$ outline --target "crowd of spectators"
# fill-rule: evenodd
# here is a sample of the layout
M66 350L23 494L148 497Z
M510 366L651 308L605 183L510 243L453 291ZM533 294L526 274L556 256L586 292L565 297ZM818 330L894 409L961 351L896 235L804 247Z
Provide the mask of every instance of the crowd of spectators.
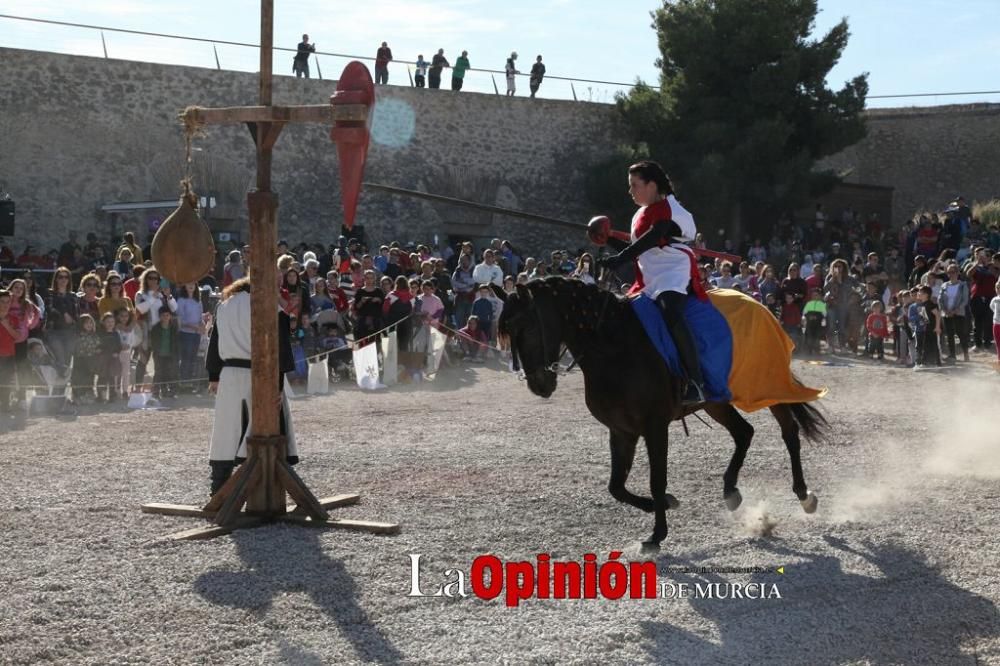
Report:
M970 352L992 352L1000 315L997 281L1000 276L1000 229L979 223L959 198L940 213L920 214L890 233L875 215L863 216L848 208L832 219L818 206L815 219L805 224L783 220L769 239L724 240L722 249L746 257L736 265L718 258L699 267L705 287L737 289L766 304L804 353L858 353L883 359L890 350L899 364L918 367L970 359ZM29 386L65 392L77 406L126 400L136 387L150 384L155 397L162 399L205 389L203 357L220 289L247 275L247 248L229 250L222 271L195 284L171 285L151 266L149 244L141 248L129 232L112 251L90 233L82 246L72 231L63 246L40 255L29 244L19 256L0 241L3 288L0 292L0 411L23 399ZM350 376L351 349L382 342L381 332L395 330L401 354L426 354L432 326L449 336L448 362L479 362L510 357L495 332L502 305L492 286L512 292L516 284L556 274L594 284L598 279L596 255L586 249L552 251L543 256L523 256L510 241L497 238L479 250L468 241L453 247L394 242L369 249L361 240L341 238L333 245L279 242L280 305L290 317L298 378L305 378L308 360L325 357L335 381ZM604 281L601 286L623 292L629 284Z
M1000 229L995 222L987 225L972 216L972 210L959 196L940 211L919 213L895 230L886 229L876 214L864 216L848 207L831 217L817 204L814 219L797 225L784 218L770 239L752 238L738 246L726 240L725 249L747 257L736 266L720 260L701 268L706 286L737 289L755 297L771 309L789 334L806 353L855 353L883 359L889 342L898 364L920 367L970 359L969 352L993 352L997 312L997 281L1000 276ZM704 245L700 236L694 245Z

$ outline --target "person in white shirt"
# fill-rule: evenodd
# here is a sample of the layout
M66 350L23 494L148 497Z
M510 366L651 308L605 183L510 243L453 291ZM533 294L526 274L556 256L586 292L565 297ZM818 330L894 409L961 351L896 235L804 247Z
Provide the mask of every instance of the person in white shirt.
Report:
M699 284L692 284L691 276L696 265L693 252L682 242L694 240L697 232L693 215L676 200L670 180L660 164L652 161L642 161L629 167L629 193L639 208L632 220L631 244L616 255L603 258L601 262L611 270L630 261L635 262L637 276L629 295L640 292L657 302L676 347L688 381L688 387L683 399L685 405L704 403L703 377L697 347L684 315L684 306L690 289L700 298L704 297Z
M501 268L496 263L495 256L492 249L486 249L483 254L483 262L475 266L473 273L473 279L475 283L480 284L492 283L502 288L503 284L503 273Z

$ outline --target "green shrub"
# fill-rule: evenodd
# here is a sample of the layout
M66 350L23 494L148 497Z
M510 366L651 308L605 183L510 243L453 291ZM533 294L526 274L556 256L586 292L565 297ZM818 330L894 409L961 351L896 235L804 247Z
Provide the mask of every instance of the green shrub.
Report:
M1000 224L1000 199L993 199L985 202L975 202L972 207L972 213L974 218L978 218L984 227L988 227L992 224Z

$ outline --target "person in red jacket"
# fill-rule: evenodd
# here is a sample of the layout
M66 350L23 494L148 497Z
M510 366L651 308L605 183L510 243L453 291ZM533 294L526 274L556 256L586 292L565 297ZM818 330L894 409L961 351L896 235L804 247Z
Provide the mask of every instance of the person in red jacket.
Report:
M336 310L341 313L345 313L349 309L350 299L343 288L341 287L340 276L337 271L329 271L326 276L327 288L327 294L332 301Z
M873 302L871 307L872 311L868 316L866 320L866 327L868 334L868 346L866 351L868 355L877 354L878 360L884 360L884 339L888 334L888 318L884 311L884 304L879 299Z
M16 370L15 355L15 345L25 341L28 334L26 322L20 321L10 310L12 299L11 293L6 290L0 290L0 419L0 429L5 427L7 419L12 416L10 409L10 400L11 388L15 383Z
M781 318L782 327L796 345L800 343L801 331L802 309L796 300L796 295L791 291L784 292L784 303L781 304Z
M997 295L995 284L1000 274L996 269L997 261L991 264L988 249L979 246L975 252L975 263L967 268L966 275L971 283L970 298L970 306L972 314L972 347L979 351L989 351L992 334L991 328L992 320L990 306L992 299ZM999 349L1000 341L996 341Z

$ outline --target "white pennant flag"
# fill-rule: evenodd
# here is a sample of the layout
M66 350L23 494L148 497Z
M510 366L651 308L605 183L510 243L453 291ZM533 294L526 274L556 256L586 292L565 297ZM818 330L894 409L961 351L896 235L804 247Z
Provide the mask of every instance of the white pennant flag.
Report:
M328 365L326 356L309 361L308 371L307 392L310 394L327 394L329 391L329 378Z
M428 379L433 379L439 369L445 350L446 345L448 338L446 334L433 327L429 327L429 336L428 357L429 361L428 366Z
M387 387L379 381L377 350L377 346L373 343L371 343L353 352L353 359L357 384L361 389L368 390L373 390Z
M383 339L383 383L390 386L397 384L398 378L398 350L397 335L395 329Z

